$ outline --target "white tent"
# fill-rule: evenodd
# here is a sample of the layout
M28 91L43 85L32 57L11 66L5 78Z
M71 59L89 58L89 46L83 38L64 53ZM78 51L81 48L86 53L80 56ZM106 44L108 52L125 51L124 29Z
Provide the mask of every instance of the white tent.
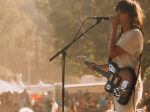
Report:
M0 80L0 93L7 91L10 86L8 83L2 80Z
M8 92L16 92L20 93L24 91L25 89L30 93L42 92L46 91L50 91L55 92L55 85L53 84L44 84L41 80L38 84L34 85L24 85L23 82L17 83L16 82L12 80L11 83L5 82L7 81L0 80L0 93L6 92L10 91Z
M42 92L46 91L50 91L55 92L55 85L53 84L45 84L41 81L39 81L39 83L35 85L26 85L26 90L31 93Z
M102 82L106 83L107 81L107 79L106 78L98 77L91 75L85 75L81 77L80 82L81 83L85 83L83 84L88 83L98 83Z
M0 81L0 93L5 92L9 92L7 91L12 92L20 92L18 93L23 92L24 88L18 86L15 82L9 83L5 81L1 80Z

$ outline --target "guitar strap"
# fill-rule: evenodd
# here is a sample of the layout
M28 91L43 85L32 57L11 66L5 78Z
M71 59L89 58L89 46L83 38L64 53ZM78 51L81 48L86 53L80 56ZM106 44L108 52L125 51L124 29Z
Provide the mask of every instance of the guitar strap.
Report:
M136 83L139 76L141 67L142 61L142 59L143 51L140 55L139 59L139 63L137 71L137 76Z
M142 60L143 51L140 55L139 60L138 68L137 72L137 76L135 84L136 85L140 72L141 68ZM134 102L135 96L135 85L133 89L134 93L132 94L134 94L133 99L133 106L135 106ZM134 112L136 112L135 108L134 107Z

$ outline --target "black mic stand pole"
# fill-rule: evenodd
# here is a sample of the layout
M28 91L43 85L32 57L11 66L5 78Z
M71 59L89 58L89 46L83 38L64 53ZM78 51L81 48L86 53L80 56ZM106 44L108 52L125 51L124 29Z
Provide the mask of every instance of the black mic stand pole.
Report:
M72 41L66 46L58 52L52 57L48 60L51 61L57 57L61 54L62 54L62 112L64 112L64 104L65 90L64 83L65 85L65 63L67 52L67 51L69 48L69 46L70 48L72 44L73 44L78 40L85 34L89 31L94 27L99 24L102 19L101 20L97 20L96 23L89 27L86 31L82 33L76 38Z

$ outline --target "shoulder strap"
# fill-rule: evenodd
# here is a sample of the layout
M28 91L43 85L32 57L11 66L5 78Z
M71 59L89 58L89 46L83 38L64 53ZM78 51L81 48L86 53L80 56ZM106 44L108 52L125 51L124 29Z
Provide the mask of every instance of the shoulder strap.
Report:
M136 82L138 78L140 73L140 69L142 61L142 57L143 53L141 53L139 59L138 71L137 72L137 77Z

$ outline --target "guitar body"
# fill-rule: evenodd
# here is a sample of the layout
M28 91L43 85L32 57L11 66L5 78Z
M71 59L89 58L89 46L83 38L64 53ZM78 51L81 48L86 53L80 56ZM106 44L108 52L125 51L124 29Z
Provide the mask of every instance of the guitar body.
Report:
M105 86L105 91L111 93L113 93L117 100L119 104L126 105L129 101L133 91L135 87L136 81L137 80L135 70L133 68L129 67L119 68L116 63L115 63L111 61L109 61L109 71L107 72L101 69L97 66L93 66L93 69L97 72L103 76L107 78L107 82ZM86 61L84 57L78 57L78 61L88 66L90 66L91 63L87 61Z
M130 67L118 68L116 64L112 62L110 63L111 67L115 67L113 69L111 68L108 73L110 74L107 82L105 86L105 91L112 93L114 93L114 97L115 95L118 102L119 103L123 105L127 104L131 96L135 86L136 82L136 74L133 68Z
M133 68L127 67L123 68L121 68L119 72L118 73L118 74L121 78L121 80L117 88L114 89L114 94L116 97L118 102L123 105L127 104L130 99L131 96L135 88L136 80L136 74ZM120 90L118 93L117 90Z

